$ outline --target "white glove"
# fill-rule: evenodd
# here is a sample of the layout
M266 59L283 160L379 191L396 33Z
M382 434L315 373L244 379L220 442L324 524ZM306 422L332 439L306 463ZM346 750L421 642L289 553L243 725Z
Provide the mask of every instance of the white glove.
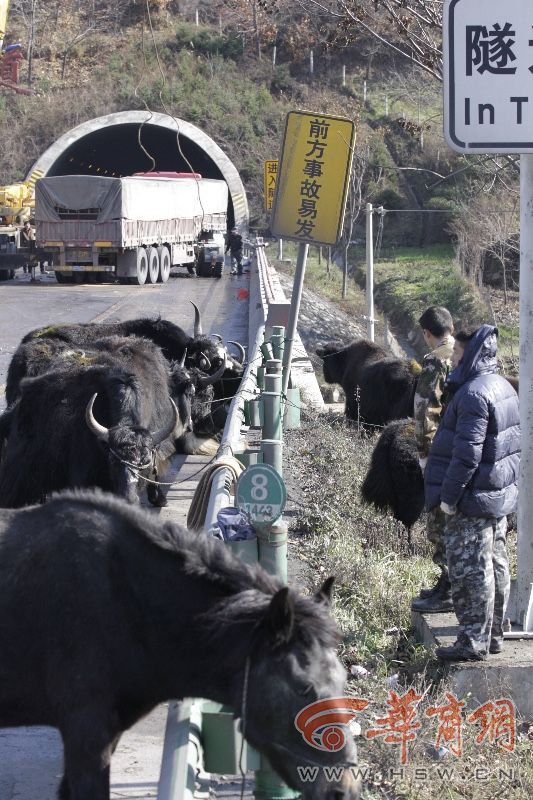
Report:
M448 504L443 501L442 501L440 505L440 507L443 512L448 515L455 515L456 511L456 507L448 505Z
M418 462L419 460L419 465L423 474L424 474L428 459L427 457L419 457Z

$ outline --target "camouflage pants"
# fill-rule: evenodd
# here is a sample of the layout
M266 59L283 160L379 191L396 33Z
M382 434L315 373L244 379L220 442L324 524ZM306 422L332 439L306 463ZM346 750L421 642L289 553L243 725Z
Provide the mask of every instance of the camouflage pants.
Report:
M460 633L467 638L473 650L486 653L490 638L503 639L503 619L509 597L510 579L506 545L507 517L494 518L467 517L458 512L451 516L446 515L445 542L454 609L460 625Z
M446 521L444 512L437 505L427 513L427 523L426 532L428 540L434 545L433 562L443 568L447 566L445 539L445 525Z

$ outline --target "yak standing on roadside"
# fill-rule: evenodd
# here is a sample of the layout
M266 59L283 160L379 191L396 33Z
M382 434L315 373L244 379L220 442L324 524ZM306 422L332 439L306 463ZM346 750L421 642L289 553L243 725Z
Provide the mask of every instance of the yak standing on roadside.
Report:
M191 385L184 387L175 404L169 394L170 368L159 347L144 339L115 337L101 343L105 349L92 358L68 360L59 368L21 382L19 399L1 416L0 428L5 442L0 469L0 507L18 507L42 501L51 493L64 488L98 486L136 502L140 476L152 480L165 471L168 460L174 451L174 440L191 427ZM148 498L153 505L166 505L165 497L154 483L148 483Z
M201 315L195 303L194 333L192 338L181 328L168 320L144 318L127 320L115 323L77 323L46 326L29 332L22 340L9 365L6 384L6 400L9 406L17 399L21 379L33 375L42 373L43 369L36 373L33 369L35 361L39 363L43 350L42 341L46 340L47 352L78 348L83 351L98 340L115 336L144 338L150 340L161 349L168 362L181 361L185 354L187 366L199 369L206 373L217 373L221 365L225 364L224 378L233 382L233 387L237 386L243 373L243 351L240 345L241 360L230 356L219 335L205 336L202 331Z
M59 791L60 800L110 800L110 760L122 734L159 704L174 698L203 697L231 707L242 720L248 742L264 755L288 786L301 791L304 800L358 800L362 779L350 769L332 769L337 765L358 763L354 738L348 734L340 750L311 749L293 721L304 707L323 698L343 697L347 674L335 652L340 636L329 609L332 578L313 596L303 596L257 566L249 567L213 537L198 536L99 491L58 494L45 505L2 513L0 521L0 642L0 727L48 725L59 729L64 745L64 773ZM311 783L302 779L300 765L310 763L323 767Z
M414 436L414 424L412 419L395 420L387 425L379 438L373 451L369 468L361 489L361 494L364 501L381 511L391 510L394 517L405 525L409 532L424 510L424 485L422 472L418 460L418 453Z
M323 369L326 382L339 384L343 389L346 398L345 413L349 419L376 426L384 425L393 420L412 416L414 398L417 376L420 368L417 362L404 360L388 355L387 351L373 342L365 340L358 340L346 346L330 344L317 349L316 353L323 359Z

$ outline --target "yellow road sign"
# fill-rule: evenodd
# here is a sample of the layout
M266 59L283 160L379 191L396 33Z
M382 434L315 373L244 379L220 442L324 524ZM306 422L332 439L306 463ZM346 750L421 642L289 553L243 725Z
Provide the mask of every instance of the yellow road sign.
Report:
M272 208L275 195L276 186L279 161L277 160L266 160L264 163L264 206L266 211L270 211Z
M271 224L272 233L278 237L313 243L335 244L341 236L355 140L355 125L350 119L305 112L289 112L287 116Z

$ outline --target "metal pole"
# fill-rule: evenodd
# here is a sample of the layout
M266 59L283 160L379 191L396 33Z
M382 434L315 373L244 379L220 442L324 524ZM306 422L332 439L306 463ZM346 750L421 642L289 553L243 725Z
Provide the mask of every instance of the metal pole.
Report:
M370 341L374 342L374 296L373 298L374 284L373 270L374 264L373 241L373 207L371 203L367 203L366 208L366 256L367 264L366 287L367 311L367 334Z
M273 46L272 61L272 66L275 67L276 65L277 50L277 46L275 45Z
M283 374L282 393L284 397L287 391L289 380L294 339L296 334L299 311L303 289L304 278L309 245L305 243L300 243L299 246L294 280L288 324L286 336L286 345L283 358Z
M310 51L309 62L309 66L310 74L313 75L314 73L314 57L313 50Z
M279 261L283 260L283 240L281 237L278 241L278 255L277 257Z
M388 94L385 94L385 116L388 116L389 111L388 102Z
M344 63L342 66L342 86L345 87L346 85L346 66Z
M364 103L366 106L367 96L367 82L368 81L364 80L363 85L363 97Z
M533 485L533 154L522 154L520 158L521 188L520 263L520 363L519 367L520 391L521 455L519 482L517 561L517 622L527 629L527 611L531 608L533 572L533 530L530 523L533 518L533 493L530 489ZM531 617L529 630L533 630Z
M389 330L388 320L387 316L384 316L384 344L387 349L390 345L390 341Z
M199 11L200 10L196 9L195 14L195 19L196 27L200 26L199 25Z

